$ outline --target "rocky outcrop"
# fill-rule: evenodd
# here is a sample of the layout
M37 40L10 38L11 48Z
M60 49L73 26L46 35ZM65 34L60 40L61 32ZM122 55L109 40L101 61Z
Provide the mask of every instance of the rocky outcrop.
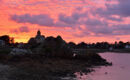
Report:
M12 49L12 51L10 53L10 55L23 55L28 54L32 54L32 51L29 49L23 49L16 48Z

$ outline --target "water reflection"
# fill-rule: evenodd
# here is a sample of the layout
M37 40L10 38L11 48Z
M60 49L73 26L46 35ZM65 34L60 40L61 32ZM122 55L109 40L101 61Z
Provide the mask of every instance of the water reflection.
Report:
M81 77L81 75L77 73L77 80L126 80L130 79L130 52L129 54L125 53L113 53L108 52L104 53L100 53L100 54L103 58L108 59L106 60L113 63L113 66L109 66L107 67L103 66L99 68L95 68L96 71L91 73L87 75L82 75Z

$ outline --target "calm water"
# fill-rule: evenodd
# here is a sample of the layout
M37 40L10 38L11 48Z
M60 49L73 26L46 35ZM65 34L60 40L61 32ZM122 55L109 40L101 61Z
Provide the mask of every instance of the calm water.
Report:
M104 53L100 53L100 54L103 58L108 59L106 60L113 63L113 66L105 67L95 68L96 71L91 73L87 75L82 75L81 77L78 73L77 75L77 79L75 80L130 80L130 52L129 54L125 53L113 53L108 52Z

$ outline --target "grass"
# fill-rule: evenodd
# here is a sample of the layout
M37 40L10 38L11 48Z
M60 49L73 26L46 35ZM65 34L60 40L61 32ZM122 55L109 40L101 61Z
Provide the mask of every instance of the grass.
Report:
M11 48L0 48L0 54L9 54L11 50Z

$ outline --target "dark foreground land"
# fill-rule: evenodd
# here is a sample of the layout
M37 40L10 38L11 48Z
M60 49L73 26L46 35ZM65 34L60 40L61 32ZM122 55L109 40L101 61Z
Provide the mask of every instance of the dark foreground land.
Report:
M86 74L93 71L92 68L92 67L97 66L105 66L112 65L112 64L107 62L107 61L97 54L95 53L107 51L105 50L95 50L97 49L91 50L86 50L82 49L76 50L74 49L65 42L60 36L55 37L47 37L43 42L39 43L36 42L35 38L30 39L28 43L26 44L25 44L19 48L14 46L16 45L14 43L13 45L13 49L9 47L5 47L0 49L0 80L62 80L62 77L75 77L74 73L79 72L82 74L82 73L86 73ZM13 51L14 50L16 51ZM26 52L23 52L24 51Z
M87 73L94 71L92 69L92 67L97 66L105 65L104 66L112 65L106 61L107 60L101 58L99 55L94 53L95 54L90 53L92 54L82 55L81 57L81 55L74 58L68 58L70 59L64 58L48 57L48 58L39 54L32 55L16 56L10 56L0 55L2 58L1 57L0 74L0 80L62 80L61 77L75 77L74 73L77 72L84 73L88 74Z

